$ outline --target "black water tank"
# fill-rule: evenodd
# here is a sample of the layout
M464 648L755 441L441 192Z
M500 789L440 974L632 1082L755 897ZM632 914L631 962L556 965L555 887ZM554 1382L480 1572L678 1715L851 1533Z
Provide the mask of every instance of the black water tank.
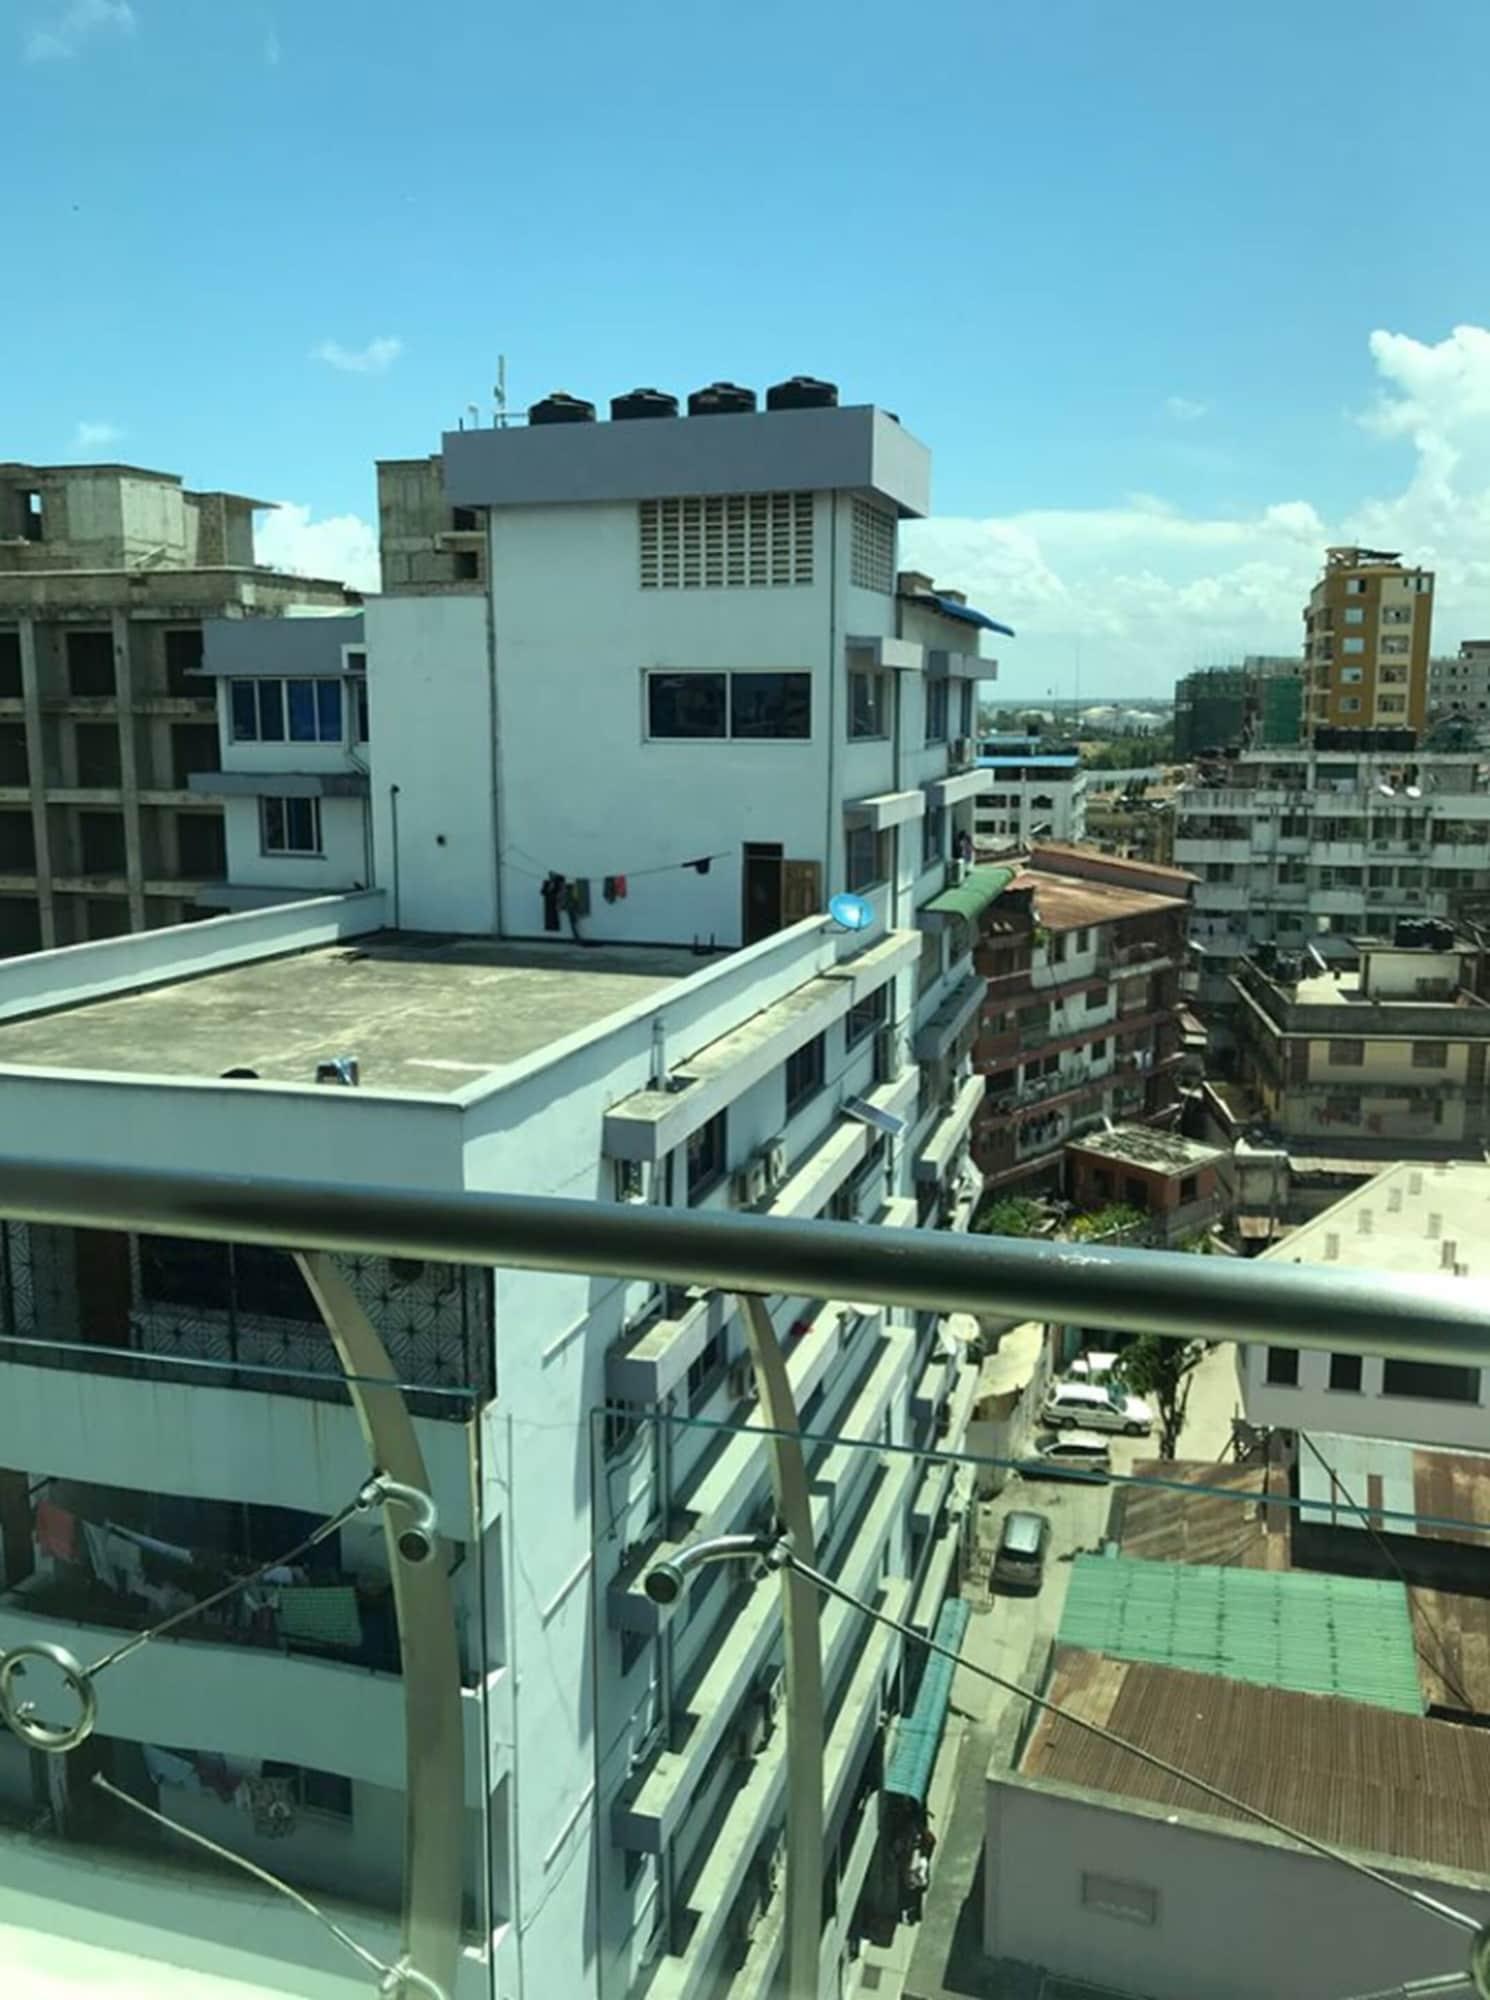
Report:
M557 390L528 409L529 425L595 422L595 404Z
M838 389L836 384L807 376L797 376L769 387L766 393L766 407L769 411L835 407L838 403Z
M610 412L612 421L658 418L672 418L678 416L679 406L677 397L653 388L637 388L631 392L611 399Z
M718 414L753 413L757 408L755 391L721 380L689 395L687 406L689 416Z

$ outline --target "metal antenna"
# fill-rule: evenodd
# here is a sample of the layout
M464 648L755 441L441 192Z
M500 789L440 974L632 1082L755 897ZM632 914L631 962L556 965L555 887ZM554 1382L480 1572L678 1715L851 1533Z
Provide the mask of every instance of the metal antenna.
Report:
M497 362L497 377L493 388L494 404L494 420L496 427L505 427L507 422L506 359L505 354L499 354Z

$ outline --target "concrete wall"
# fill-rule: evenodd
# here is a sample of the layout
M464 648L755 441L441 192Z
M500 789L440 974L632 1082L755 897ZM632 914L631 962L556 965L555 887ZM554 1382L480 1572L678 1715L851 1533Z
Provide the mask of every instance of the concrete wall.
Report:
M1463 1966L1465 1955L1456 1935L1398 1897L1340 1866L1287 1847L1268 1835L1240 1838L1193 1814L1139 1813L1068 1791L991 1773L987 1788L985 1947L991 1954L1042 1966L1059 1975L1164 2000L1332 2000ZM1416 1885L1484 1921L1490 1913L1490 1891L1468 1878L1419 1877ZM1125 1886L1139 1903L1155 1898L1153 1923L1097 1906L1109 1892L1094 1877Z
M1383 1395L1383 1362L1380 1357L1363 1356L1360 1391L1329 1389L1330 1355L1316 1350L1298 1350L1298 1386L1269 1383L1266 1378L1268 1347L1259 1340L1239 1348L1239 1377L1246 1417L1252 1424L1395 1439L1424 1444L1483 1449L1487 1435L1487 1387L1490 1371L1480 1370L1478 1403Z
M368 886L371 857L367 831L369 803L363 798L321 798L320 803L322 851L319 855L265 852L262 841L259 797L228 797L223 804L229 880L236 888L261 888L278 891L286 901L297 902L320 895L360 891ZM266 796L277 789L266 780ZM258 750L283 746L247 746ZM335 746L302 746L313 749Z
M482 596L454 595L380 599L366 609L370 726L373 743L373 811L375 866L388 895L391 922L404 929L477 933L540 928L513 923L499 907L496 874L498 829L508 810L497 788L495 732L508 724L495 713L487 633L488 604ZM550 734L530 753L541 762L544 784L560 804L571 796L567 783L554 785L559 739Z

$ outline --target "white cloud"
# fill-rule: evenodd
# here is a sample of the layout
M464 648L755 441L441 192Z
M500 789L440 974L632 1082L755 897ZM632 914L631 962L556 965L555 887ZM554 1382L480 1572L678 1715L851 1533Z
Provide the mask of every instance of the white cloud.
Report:
M74 449L81 450L95 449L119 442L124 434L120 427L110 422L80 420L77 424L73 441Z
M270 67L278 66L282 59L282 46L275 26L271 22L266 29L264 45L264 60Z
M311 506L285 501L257 521L255 531L256 562L297 575L342 581L360 590L375 591L380 588L380 570L376 532L365 519L349 514L313 520Z
M31 61L66 60L78 54L84 44L99 33L134 34L137 24L135 13L128 0L68 0L68 4L51 8L48 23L34 27L25 38L25 55Z
M1208 413L1209 404L1181 395L1172 395L1167 398L1164 406L1167 414L1176 421L1186 423L1198 421Z
M323 340L312 351L312 358L323 362L340 371L366 375L384 374L402 354L402 342L398 337L378 336L361 349L349 349L334 340Z
M1437 570L1434 650L1453 651L1461 638L1490 634L1490 329L1464 325L1436 344L1388 331L1373 332L1368 346L1378 374L1378 396L1359 421L1375 435L1414 454L1402 490L1366 496L1328 517L1306 497L1287 497L1248 513L1185 514L1153 496L1135 495L1110 508L1027 511L990 519L930 520L905 530L902 560L968 592L971 601L1014 626L1020 637L1000 643L1001 678L1021 700L1053 688L1062 698L1072 693L1076 647L1081 646L1081 694L1163 693L1189 668L1258 652L1297 653L1301 637L1301 612L1329 543L1356 543L1396 550Z

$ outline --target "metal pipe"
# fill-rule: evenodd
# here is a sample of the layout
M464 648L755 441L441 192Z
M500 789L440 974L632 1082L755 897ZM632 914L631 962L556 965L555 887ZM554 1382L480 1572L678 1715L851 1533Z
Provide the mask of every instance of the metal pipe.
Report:
M0 1159L0 1214L19 1220L483 1265L611 1275L748 1292L861 1299L907 1308L1094 1325L1186 1338L1267 1340L1311 1348L1477 1365L1490 1363L1490 1302L1482 1285L1439 1275L1417 1276L917 1230L486 1193L422 1191L9 1158Z

